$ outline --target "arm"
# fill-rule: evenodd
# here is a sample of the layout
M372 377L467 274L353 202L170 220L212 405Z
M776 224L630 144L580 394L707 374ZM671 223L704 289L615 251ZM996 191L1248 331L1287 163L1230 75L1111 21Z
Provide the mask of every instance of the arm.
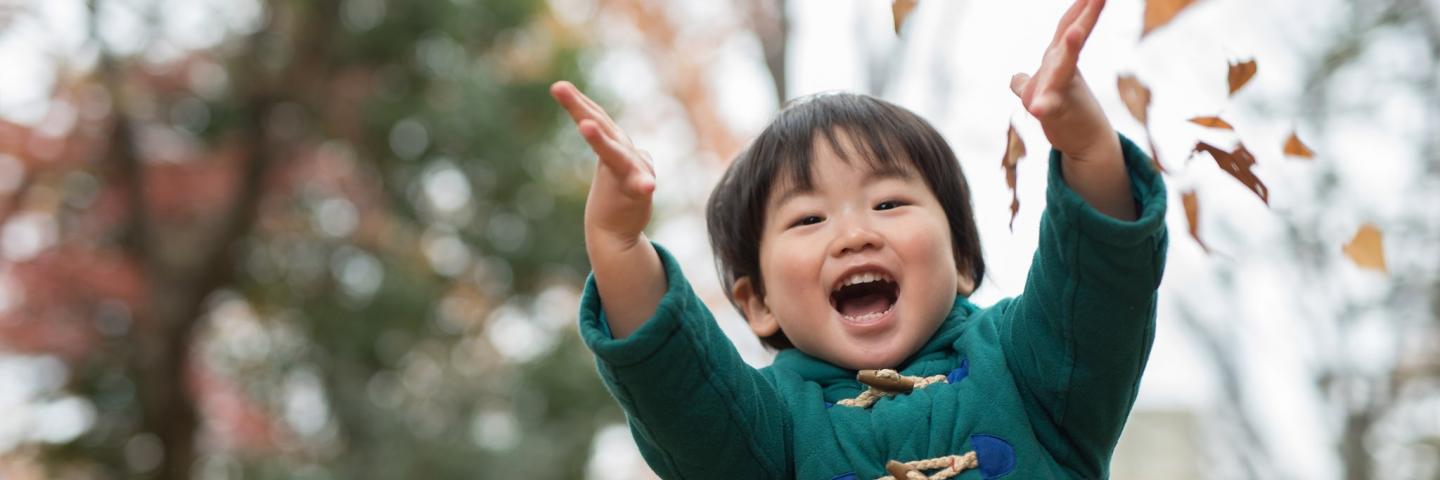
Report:
M1042 445L1081 478L1103 478L1112 453L1134 401L1154 337L1157 290L1162 275L1168 238L1165 226L1166 195L1164 185L1141 148L1120 137L1130 190L1125 195L1138 205L1138 219L1126 222L1102 213L1067 184L1060 151L1051 151L1046 207L1041 222L1039 242L1023 293L1004 307L1000 321L1001 345Z
M790 415L773 384L758 371L745 364L700 299L693 292L671 255L657 245L650 251L657 252L666 275L666 289L652 317L625 339L613 338L606 330L608 308L603 308L593 276L581 298L580 331L583 341L594 351L602 380L626 413L633 435L648 464L663 478L712 479L763 479L792 477Z
M1085 479L1107 476L1108 461L1133 403L1154 336L1155 307L1167 241L1164 220L1166 199L1163 183L1142 150L1116 134L1074 65L1104 6L1104 0L1078 0L1063 16L1036 76L1018 74L1012 80L1012 90L1039 121L1052 145L1046 209L1042 217L1039 245L1022 295L1006 306L1000 328L1002 344L1042 443L1060 462Z
M565 108L577 125L578 130L599 158L593 183L586 202L584 231L587 251L601 298L605 299L605 308L614 338L625 338L652 315L665 290L665 275L659 259L643 232L651 213L651 196L655 187L654 171L648 155L636 147L603 109L568 82L560 81L551 86L551 95Z
M651 244L642 232L650 217L655 178L649 156L637 149L603 110L568 82L556 82L550 91L576 122L579 131L600 159L586 205L585 218L586 246L594 271L581 298L580 334L595 355L600 376L625 412L638 446L652 468L666 478L713 479L790 477L788 412L774 387L762 374L744 363L702 302L690 288L674 259L659 246Z

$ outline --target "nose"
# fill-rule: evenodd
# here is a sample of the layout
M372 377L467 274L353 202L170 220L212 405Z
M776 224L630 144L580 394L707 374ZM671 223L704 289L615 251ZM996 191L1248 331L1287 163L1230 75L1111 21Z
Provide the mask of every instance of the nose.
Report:
M837 257L861 252L867 250L877 250L885 244L883 238L873 226L860 215L847 215L843 218L833 219L837 224L837 236L831 241L830 254Z

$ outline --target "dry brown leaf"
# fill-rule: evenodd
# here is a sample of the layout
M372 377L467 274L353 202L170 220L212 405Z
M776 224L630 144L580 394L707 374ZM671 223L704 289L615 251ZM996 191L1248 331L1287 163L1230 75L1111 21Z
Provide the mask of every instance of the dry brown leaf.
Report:
M1258 70L1258 66L1255 60L1252 59L1244 62L1235 63L1233 62L1229 64L1229 71L1228 75L1230 91L1230 95L1232 95L1241 88L1257 74Z
M1189 227L1189 233L1208 255L1210 249L1200 237L1198 232L1199 228L1199 216L1198 194L1193 190L1182 192L1182 201Z
M1206 152L1212 156L1220 167L1255 193L1268 205L1268 188L1254 173L1252 169L1256 162L1254 157L1242 144L1238 144L1234 152L1227 152L1202 141L1197 143L1194 152Z
M1144 24L1141 36L1142 40L1148 34L1171 21L1184 9L1190 6L1195 0L1147 0L1144 15Z
M917 5L919 0L894 0L892 4L892 10L895 34L899 35L902 27L906 19Z
M1117 78L1117 86L1120 96L1133 117L1143 125L1148 126L1148 108L1151 98L1151 91L1134 76L1126 74Z
M1382 238L1382 234L1378 228L1371 224L1366 224L1361 226L1354 236L1342 249L1343 253L1360 267L1384 272L1388 272L1386 265Z
M1201 116L1189 119L1189 122L1209 128L1216 128L1234 131L1234 127L1227 122L1217 116Z
M1128 110L1136 120L1140 122L1145 129L1147 139L1152 139L1148 125L1148 108L1151 98L1151 91L1133 75L1126 74L1117 77L1117 89ZM1166 172L1159 160L1152 140L1149 140L1150 153L1154 167L1161 172Z
M1314 153L1303 143L1299 139L1297 133L1292 132L1285 144L1284 149L1284 154L1288 156L1295 156L1309 159L1313 159Z
M1163 173L1168 173L1161 162L1158 156L1158 152L1153 141L1153 136L1147 128L1145 134L1146 132L1147 141L1149 148L1152 164L1157 171Z
M1017 168L1019 160L1026 155L1025 146L1012 122L1007 133L1007 146L1002 161L1002 167L1005 171L1007 185L1012 193L1010 228L1013 233L1013 223L1018 213L1019 205L1017 188Z

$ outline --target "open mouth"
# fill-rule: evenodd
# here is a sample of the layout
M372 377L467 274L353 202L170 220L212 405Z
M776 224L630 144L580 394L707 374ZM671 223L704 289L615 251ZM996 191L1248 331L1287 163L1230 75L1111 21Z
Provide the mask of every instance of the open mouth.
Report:
M863 322L877 319L891 310L895 304L898 297L898 285L892 278L882 273L867 273L853 274L845 279L830 294L831 305L848 321Z

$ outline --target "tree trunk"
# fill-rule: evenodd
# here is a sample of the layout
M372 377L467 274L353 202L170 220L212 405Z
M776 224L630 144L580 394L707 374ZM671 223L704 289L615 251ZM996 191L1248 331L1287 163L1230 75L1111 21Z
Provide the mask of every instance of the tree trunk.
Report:
M1371 458L1364 442L1365 435L1370 431L1373 421L1371 413L1367 410L1363 410L1347 414L1341 436L1340 450L1339 454L1343 464L1345 480L1369 480L1371 476Z
M142 410L142 429L156 436L162 448L162 454L154 478L162 480L181 480L191 478L190 471L196 460L195 433L199 426L199 418L188 388L187 375L190 345L194 322L199 313L199 303L192 292L179 292L165 288L154 288L150 298L154 313L152 320L158 328L153 334L139 336L139 345L132 368L137 379L138 394ZM162 282L152 283L159 287Z

